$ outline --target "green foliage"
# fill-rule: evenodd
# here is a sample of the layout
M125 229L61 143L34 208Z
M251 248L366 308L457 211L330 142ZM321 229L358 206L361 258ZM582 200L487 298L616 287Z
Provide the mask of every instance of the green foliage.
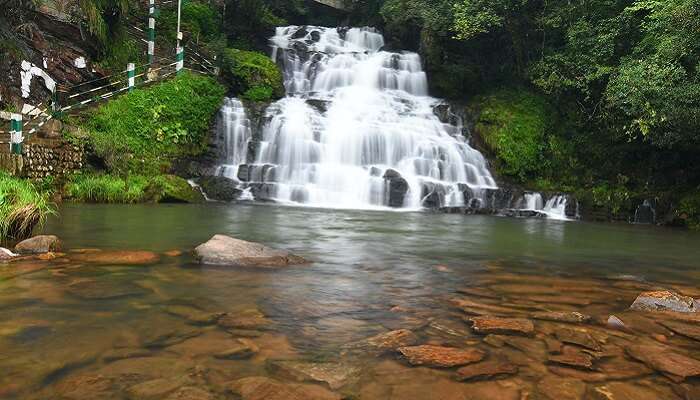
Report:
M142 56L138 41L127 34L125 30L121 29L115 35L109 46L105 47L104 54L99 60L98 65L102 68L113 73L123 72L129 62L138 63Z
M216 10L211 5L201 2L189 0L182 1L181 16L181 30L191 33L196 41L204 40L206 42L214 41L222 34L221 19ZM157 26L162 27L156 32L161 35L168 41L172 43L176 40L177 32L177 14L176 9L164 9L157 20Z
M43 224L49 214L54 212L49 200L49 193L39 191L30 181L12 177L0 171L0 240L21 240L29 237L37 224Z
M481 136L485 143L498 159L499 163L497 167L502 174L508 175L523 181L536 176L547 168L547 162L544 156L547 143L548 125L552 118L552 114L543 98L523 90L501 90L490 95L478 98L477 102L481 112L475 129Z
M224 77L235 92L242 93L241 97L249 100L260 101L266 101L284 96L284 90L281 72L275 63L267 56L261 53L236 49L228 49L224 51L222 58Z
M700 190L696 190L696 191L685 195L680 201L679 205L676 211L676 216L683 221L690 228L696 230L700 230Z
M193 203L203 201L202 195L194 189L182 178L171 175L145 176L141 175L131 175L125 178L112 175L99 175L83 174L73 176L65 186L64 191L66 197L74 201L94 203L133 203L156 202L172 202Z
M135 5L136 3L129 0L76 0L81 20L87 27L89 32L96 37L104 48L109 48L115 37L115 33L118 34L122 27L123 19Z
M104 159L109 172L124 175L131 173L146 175L156 175L168 170L173 159L186 155L195 155L201 153L206 147L210 122L220 105L224 94L224 88L211 78L185 72L181 76L145 89L137 89L104 105L84 116L83 126L88 133L88 142L98 156Z

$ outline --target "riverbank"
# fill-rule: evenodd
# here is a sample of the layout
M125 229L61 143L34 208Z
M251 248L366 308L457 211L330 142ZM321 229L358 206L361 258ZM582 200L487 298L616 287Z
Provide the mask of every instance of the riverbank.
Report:
M698 298L697 233L647 227L472 216L325 210L257 205L66 205L45 225L45 233L55 233L64 241L63 254L49 261L27 260L2 266L0 285L0 348L6 356L0 363L5 372L0 382L4 398L38 399L57 394L70 398L141 396L212 398L237 394L245 400L267 392L314 399L423 400L438 393L445 398L518 399L525 395L546 399L632 393L635 399L683 400L697 393L696 377L680 378L688 370L665 371L656 357L662 351L666 360L700 359L695 339L686 336L694 315L629 310L643 291L665 289ZM312 264L265 270L198 265L189 252L218 232L290 251L309 260ZM487 316L491 323L518 322L496 331L484 331ZM626 327L607 323L613 315Z

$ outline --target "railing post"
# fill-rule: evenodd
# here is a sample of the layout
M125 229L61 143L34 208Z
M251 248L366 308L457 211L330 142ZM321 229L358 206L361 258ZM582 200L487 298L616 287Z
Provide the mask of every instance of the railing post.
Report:
M149 0L149 8L148 31L148 63L152 65L154 61L155 49L155 0Z
M22 127L22 114L12 114L11 119L10 142L10 149L11 153L16 154L22 154L22 144L23 140Z
M133 91L135 84L135 64L133 63L129 63L127 69L128 85L128 89L130 92Z
M184 47L180 46L177 47L176 62L176 68L177 74L180 74L184 66Z
M55 114L56 113L60 111L60 104L58 98L57 87L54 87L54 89L52 93L52 102L51 104L52 110Z

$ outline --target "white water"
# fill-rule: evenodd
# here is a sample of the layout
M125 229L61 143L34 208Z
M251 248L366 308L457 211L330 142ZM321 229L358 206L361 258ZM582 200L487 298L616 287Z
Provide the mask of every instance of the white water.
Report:
M249 143L252 137L250 122L246 114L243 104L237 99L227 98L224 104L220 110L220 124L219 131L223 133L223 147L225 151L224 162L217 169L216 175L220 175L233 179L237 179L238 170L240 165L246 163Z
M279 27L271 41L273 47L272 56L283 68L287 96L268 108L254 159L248 159L248 185L264 183L268 186L267 196L278 201L321 207L348 208L382 208L389 205L391 184L383 175L389 168L399 173L409 187L405 197L397 196L403 208L418 209L432 191L438 194L440 206L461 206L465 204L464 191L468 188L469 197L478 197L484 188L497 188L483 156L466 142L461 134L461 127L443 124L433 112L433 108L439 101L428 96L427 78L417 53L394 53L381 50L384 38L372 28L351 28L344 33L336 28L305 27ZM226 111L227 104L222 113L230 112L227 165L222 172L225 176L235 177L246 156L250 129L239 103L230 106L233 111Z
M567 196L561 195L556 195L548 199L545 203L541 194L537 192L525 193L519 203L518 208L522 210L538 211L544 214L550 219L567 220L571 219L566 215L566 211L568 200Z

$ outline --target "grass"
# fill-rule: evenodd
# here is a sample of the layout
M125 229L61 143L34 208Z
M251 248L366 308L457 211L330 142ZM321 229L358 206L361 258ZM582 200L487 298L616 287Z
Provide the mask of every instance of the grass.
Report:
M79 117L78 122L87 133L87 144L99 158L103 159L109 173L120 176L137 175L155 176L169 171L172 161L183 156L195 156L200 154L206 149L210 124L221 104L225 91L224 87L209 77L186 72L178 77L147 88L137 89Z
M0 171L0 241L16 241L28 238L31 234L35 226L43 224L48 216L54 212L49 200L48 193L39 191L30 181L12 177Z
M64 193L67 198L74 201L92 203L118 203L122 204L154 202L187 202L192 203L202 201L201 195L188 184L184 179L171 175L146 176L140 175L131 175L127 177L122 177L105 174L98 175L92 174L80 174L72 177L64 187Z

